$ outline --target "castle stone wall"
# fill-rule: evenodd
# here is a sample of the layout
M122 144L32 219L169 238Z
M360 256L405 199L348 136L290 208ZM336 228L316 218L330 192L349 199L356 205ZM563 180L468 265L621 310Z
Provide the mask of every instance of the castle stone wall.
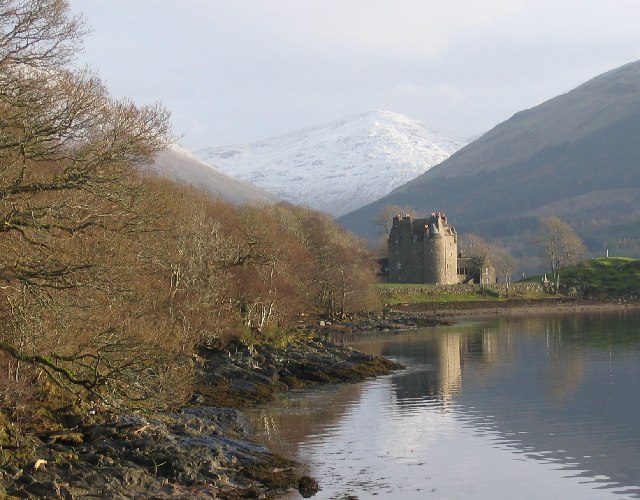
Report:
M505 283L497 284L488 285L472 284L442 285L431 285L427 284L421 285L393 286L393 285L388 286L380 285L377 289L380 296L401 295L408 295L433 296L445 294L457 296L473 295L479 293L493 293L502 296L509 294L542 294L546 292L544 284L540 283L510 283L508 291Z
M453 284L459 281L457 273L457 235L442 213L435 213L429 218L411 220L409 216L399 217L394 217L388 241L389 257L389 282L402 283L420 283Z
M411 283L415 281L414 276L422 274L422 266L415 252L413 242L411 221L409 217L404 217L403 219L395 218L389 237L389 280L398 283Z

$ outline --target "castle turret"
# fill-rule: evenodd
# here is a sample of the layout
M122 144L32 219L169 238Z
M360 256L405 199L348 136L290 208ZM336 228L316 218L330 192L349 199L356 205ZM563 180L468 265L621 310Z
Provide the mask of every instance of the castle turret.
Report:
M409 283L415 282L415 274L413 254L414 239L412 233L412 225L410 216L408 214L401 218L399 215L394 217L388 240L389 258L389 282Z
M450 284L457 283L457 236L453 227L449 226L445 215L439 212L433 213L429 219L416 219L412 221L409 215L394 217L388 241L389 257L389 281L403 283L419 283Z
M424 283L442 284L447 283L446 273L447 267L447 247L448 239L445 235L441 234L440 229L434 225L429 225L429 236L424 243L424 259L425 263L424 270Z
M448 224L446 216L440 212L433 213L429 221L430 232L429 237L424 246L425 256L425 282L440 284L454 284L458 282L457 271L457 235L454 228Z

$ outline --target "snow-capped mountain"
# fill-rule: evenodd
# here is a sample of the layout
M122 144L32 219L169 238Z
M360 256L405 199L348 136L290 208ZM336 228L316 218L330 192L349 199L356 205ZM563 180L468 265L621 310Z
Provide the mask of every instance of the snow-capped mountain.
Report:
M169 178L178 183L190 185L203 189L215 197L234 204L258 204L273 203L279 200L275 196L247 182L228 175L203 162L187 150L176 144L172 144L166 150L159 153L153 163L146 167L158 174Z
M398 186L416 177L442 161L467 143L462 139L439 133L408 117L388 111L373 111L346 117L342 119L251 144L203 149L194 153L202 160L228 174L250 182L292 203L303 204L336 216L346 213L382 197Z

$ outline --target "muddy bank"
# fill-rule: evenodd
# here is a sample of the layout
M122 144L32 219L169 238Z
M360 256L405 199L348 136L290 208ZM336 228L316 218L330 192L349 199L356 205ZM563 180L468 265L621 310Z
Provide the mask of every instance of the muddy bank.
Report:
M399 307L386 307L383 312L360 315L350 315L342 319L324 320L319 318L300 322L300 328L315 332L321 337L328 338L335 334L343 333L348 334L361 334L430 327L452 324L448 318L438 317L429 311L422 311Z
M250 347L235 341L221 349L202 352L198 361L198 381L192 404L175 412L149 416L136 415L96 414L80 409L60 413L56 420L36 431L24 434L8 423L0 427L0 497L33 498L268 498L292 488L300 488L307 496L314 492L312 478L301 478L292 462L274 455L263 446L251 441L251 432L238 408L269 400L279 393L294 388L326 383L353 382L401 368L393 362L330 343L321 336L308 334L286 341L279 347L268 344L257 344Z
M586 312L640 309L640 300L624 299L594 299L590 300L565 297L550 297L552 298L491 300L483 301L463 301L414 303L387 305L382 313L349 317L341 320L327 321L318 320L305 326L325 336L338 333L359 333L379 332L449 325L461 320L488 317L499 315L531 315L576 312Z
M382 313L350 317L332 322L319 320L305 325L326 336L338 333L358 333L378 332L450 325L457 321L502 315L524 316L531 315L579 312L589 312L640 309L640 300L621 298L599 299L579 299L560 296L556 297L531 299L513 299L478 301L463 301L414 303L387 305Z

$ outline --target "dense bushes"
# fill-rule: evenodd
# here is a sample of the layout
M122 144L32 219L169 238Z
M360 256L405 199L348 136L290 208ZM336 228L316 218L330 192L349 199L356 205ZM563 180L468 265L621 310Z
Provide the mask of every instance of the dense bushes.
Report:
M168 144L168 114L158 106L138 107L129 102L113 100L95 75L68 66L82 36L82 21L71 17L65 0L0 0L0 384L0 407L16 413L20 405L40 396L69 394L101 404L154 407L181 403L190 393L192 359L199 346L221 342L241 331L254 336L295 323L301 312L315 309L331 316L375 304L371 271L360 241L338 228L330 218L303 208L281 205L270 207L235 207L213 200L201 192L140 174L138 169Z
M159 208L162 213L139 241L140 248L136 252L144 264L145 271L151 274L158 283L155 287L157 302L164 305L164 310L173 327L184 332L187 338L200 344L211 344L237 334L239 330L252 332L257 336L264 334L266 329L286 328L298 321L301 313L316 312L330 316L377 307L378 303L373 287L374 269L362 241L344 231L329 217L305 208L285 204L257 207L248 206L234 207L189 187L180 187L168 181L146 179L147 191L145 198L150 217L154 216Z
M200 346L220 344L242 333L258 339L295 325L303 312L333 315L377 307L378 302L373 289L374 270L361 242L341 229L328 217L305 208L283 205L265 207L233 207L196 190L159 179L147 178L137 180L138 194L124 226L91 228L71 233L47 234L53 244L36 248L44 261L69 260L61 283L33 283L3 271L0 298L3 310L0 341L2 367L21 388L35 381L42 374L76 394L110 404L163 405L181 402L190 392L191 357ZM7 249L13 245L7 234L0 238ZM11 267L4 257L12 253L2 253L2 269ZM19 235L17 243L32 245Z

